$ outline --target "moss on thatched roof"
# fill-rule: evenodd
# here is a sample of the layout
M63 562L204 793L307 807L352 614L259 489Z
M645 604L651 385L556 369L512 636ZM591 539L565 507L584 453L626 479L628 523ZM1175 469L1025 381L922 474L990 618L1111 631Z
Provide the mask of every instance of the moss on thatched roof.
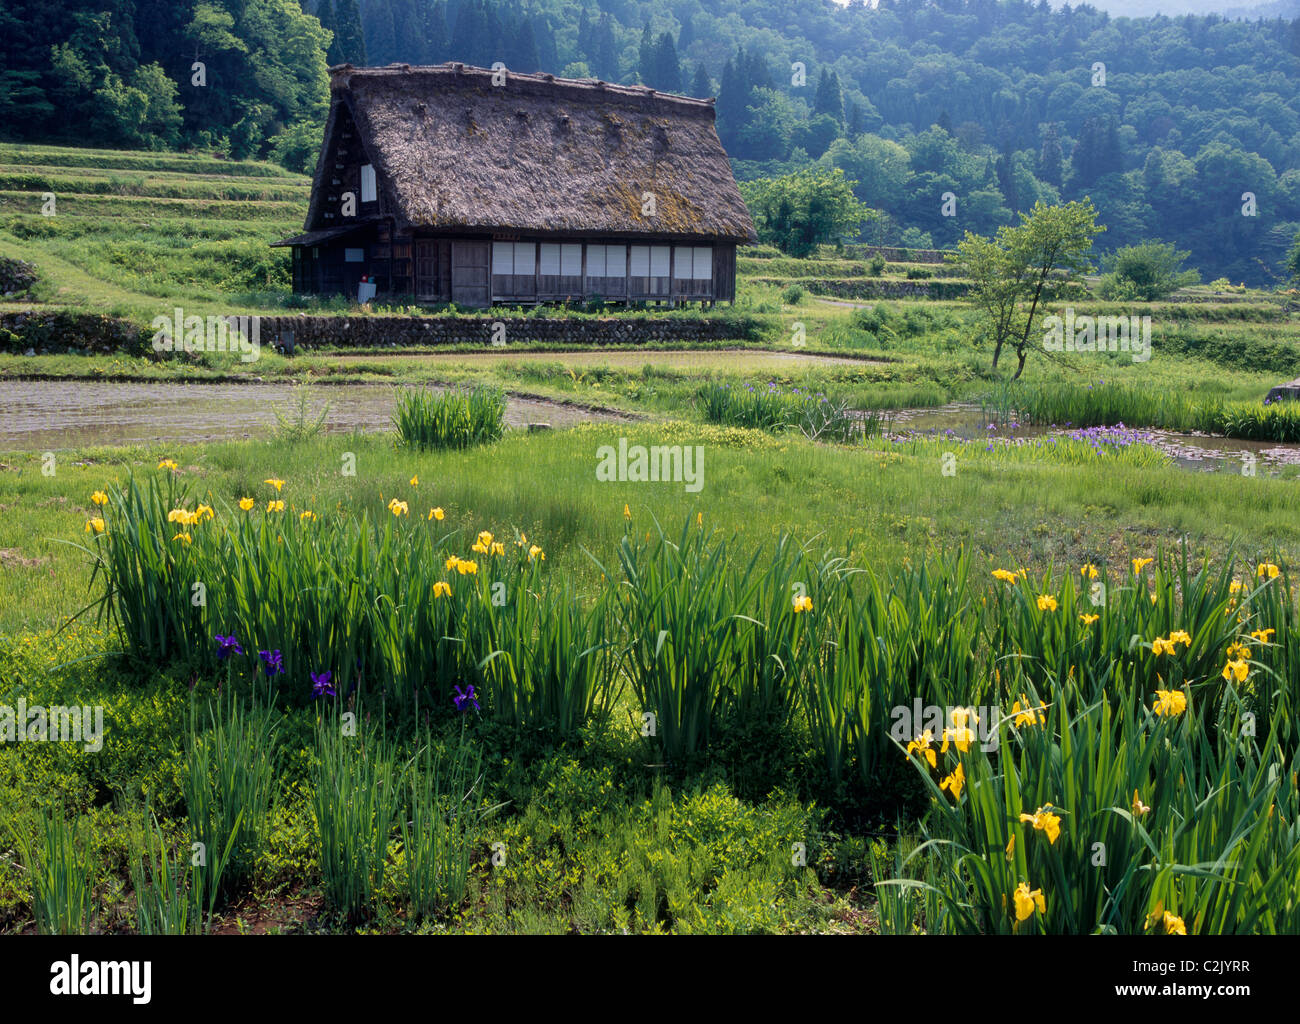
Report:
M434 67L395 66L362 70L347 65L331 68L331 113L326 129L326 142L343 106L349 113L387 191L389 210L401 226L552 232L669 235L753 242L754 228L717 135L712 101L660 94L650 89L536 75L508 74L505 85L493 86L492 71L449 63ZM313 228L320 200L323 167L319 167L307 229ZM655 196L655 216L642 215L642 193Z

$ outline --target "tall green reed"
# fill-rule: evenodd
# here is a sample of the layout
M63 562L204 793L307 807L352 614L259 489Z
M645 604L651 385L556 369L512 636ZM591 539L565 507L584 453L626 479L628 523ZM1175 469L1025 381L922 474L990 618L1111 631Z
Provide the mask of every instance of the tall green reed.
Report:
M194 843L199 844L201 862L195 878L209 912L252 878L257 859L267 840L274 798L278 721L272 709L257 706L247 707L230 693L212 713L209 728L200 730L197 708L192 704L182 787Z
M94 891L94 865L91 851L76 821L67 821L60 810L56 808L39 811L36 816L34 840L27 830L12 822L7 822L16 842L21 864L27 875L31 890L31 901L38 934L84 935L89 933L96 906Z
M320 842L320 861L325 894L331 906L354 922L374 912L388 867L389 844L402 804L400 776L392 746L386 739L346 734L339 719L323 715L316 728L317 761L312 804Z
M505 395L501 388L478 386L468 389L456 389L439 392L427 389L402 391L398 396L393 421L400 443L417 448L463 448L499 440L504 431Z

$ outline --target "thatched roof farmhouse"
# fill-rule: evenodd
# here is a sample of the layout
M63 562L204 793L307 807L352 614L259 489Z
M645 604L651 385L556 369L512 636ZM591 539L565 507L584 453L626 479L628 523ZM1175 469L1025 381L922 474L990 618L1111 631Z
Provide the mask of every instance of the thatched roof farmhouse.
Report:
M752 223L715 130L714 101L661 94L646 87L499 72L452 63L434 67L332 68L330 108L304 233L276 244L293 247L294 287L297 292L355 294L363 276L385 293L468 306L570 299L670 302L734 300L735 246L756 240Z

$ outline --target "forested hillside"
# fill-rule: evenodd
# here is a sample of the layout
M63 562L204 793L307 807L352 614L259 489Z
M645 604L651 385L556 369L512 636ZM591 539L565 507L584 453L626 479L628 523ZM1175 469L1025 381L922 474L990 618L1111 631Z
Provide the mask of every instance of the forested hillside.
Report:
M1188 250L1202 275L1268 285L1282 281L1284 255L1300 227L1300 18L1229 22L1218 15L1121 19L1093 8L994 0L881 0L878 8L819 0L501 0L4 0L0 6L0 134L9 141L56 141L132 147L209 146L238 157L269 156L298 171L311 166L325 105L327 63L465 62L648 84L663 90L718 96L718 130L742 179L781 174L816 162L844 169L862 202L881 213L864 230L868 242L952 246L966 230L989 233L1035 203L1091 197L1108 229L1098 242L1103 251L1157 237Z

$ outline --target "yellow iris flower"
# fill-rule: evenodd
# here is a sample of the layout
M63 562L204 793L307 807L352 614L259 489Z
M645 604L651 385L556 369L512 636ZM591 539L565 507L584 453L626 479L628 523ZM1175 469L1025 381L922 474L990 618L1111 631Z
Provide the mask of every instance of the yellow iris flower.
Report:
M92 503L101 507L107 504L109 499L106 493L102 491L95 491L91 496Z
M1080 614L1079 619L1085 626L1090 625L1099 619L1099 614Z
M450 596L451 590L449 584L443 581L439 581L434 583L433 592L433 597L438 598L445 596Z
M105 520L99 517L95 517L88 521L85 528L85 532L103 533L105 529Z
M1041 807L1032 814L1021 813L1020 818L1021 823L1031 823L1034 829L1045 832L1049 840L1049 844L1053 846L1060 833L1060 817L1048 809L1050 805L1046 807Z
M240 509L244 511L251 511L255 505L255 500L250 497L244 497L240 499L238 504Z
M1017 583L1018 579L1017 574L1001 569L997 569L992 572L994 578L1006 583L1013 584Z
M273 486L278 493L280 492L285 482L283 479L275 478L271 478L264 480L264 483Z
M428 519L441 521L445 519L445 511L440 507L436 507L431 509L428 515Z
M1014 724L1018 727L1024 725L1041 724L1046 721L1043 709L1047 706L1040 701L1039 709L1031 709L1026 695L1022 694L1021 699L1013 703L1011 713L1014 718ZM1024 701L1023 707L1020 700Z
M285 509L285 502L282 500L268 500L267 511L270 512L283 512Z
M1152 710L1158 716L1174 717L1184 712L1187 706L1187 699L1185 693L1180 690L1156 690L1156 698Z
M964 786L964 766L959 763L955 770L940 781L940 790L949 792L955 801L959 800L961 792Z
M793 598L793 610L796 615L806 611L811 611L813 607L813 603L811 597L804 595L798 595Z
M1132 564L1133 572L1135 575L1140 573L1144 567L1154 561L1154 558L1138 558L1132 559Z
M1055 612L1058 608L1058 604L1055 598L1050 595L1040 595L1037 599L1037 606L1040 611L1050 611Z
M1014 893L1015 914L1017 922L1022 922L1030 917L1037 907L1038 913L1045 913L1045 900L1041 890L1030 890L1028 884L1021 882Z
M1226 680L1230 680L1234 679L1238 682L1244 682L1248 676L1249 672L1249 664L1243 659L1229 660L1222 672L1222 678Z
M931 768L937 767L937 759L935 751L931 748L932 740L932 734L930 730L925 730L922 734L907 744L906 754L910 756L914 751L920 752L927 760Z

